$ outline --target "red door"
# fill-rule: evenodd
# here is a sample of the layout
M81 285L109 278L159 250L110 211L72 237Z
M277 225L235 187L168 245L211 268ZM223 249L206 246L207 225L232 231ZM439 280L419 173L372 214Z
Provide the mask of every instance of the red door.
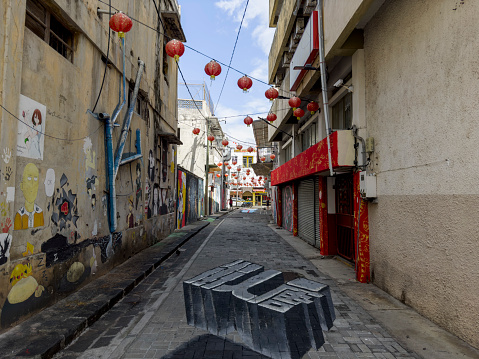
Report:
M355 257L354 242L354 211L353 188L353 176L348 174L349 175L341 175L336 177L335 187L336 201L336 224L337 246L337 251L339 255L349 260L354 261Z

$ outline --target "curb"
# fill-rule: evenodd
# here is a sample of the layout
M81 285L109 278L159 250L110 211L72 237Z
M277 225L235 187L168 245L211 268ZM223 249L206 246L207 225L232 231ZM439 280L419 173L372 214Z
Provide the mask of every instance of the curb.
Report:
M41 311L0 335L0 350L3 358L50 358L68 345L124 297L144 279L148 276L180 247L211 223L207 221L199 221L199 225L187 231L178 230L159 242L138 253L102 276L92 281L77 291Z

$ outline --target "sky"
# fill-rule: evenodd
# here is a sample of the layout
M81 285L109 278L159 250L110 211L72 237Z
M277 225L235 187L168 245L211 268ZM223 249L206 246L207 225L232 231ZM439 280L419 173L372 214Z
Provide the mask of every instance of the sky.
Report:
M274 28L269 28L269 0L250 0L245 15L231 65L236 70L230 69L227 77L228 68L223 65L221 74L212 82L204 71L204 67L212 58L224 64L229 65L242 17L248 0L177 0L181 8L181 23L187 41L185 51L179 62L180 67L187 84L200 84L204 82L209 90L215 110L215 116L219 119L223 130L231 140L246 146L255 144L252 126L247 127L243 121L247 114L256 120L258 116L266 117L271 105L270 101L265 96L265 91L269 88L268 81L268 56L274 33ZM253 81L253 86L246 94L238 87L237 80L245 74L264 82ZM189 98L188 92L183 86L179 86L179 98ZM208 57L199 54L187 47L200 51ZM262 115L252 115L252 113L266 112ZM178 82L183 82L180 73ZM222 94L221 90L226 77L226 80ZM191 91L195 98L195 92L191 86ZM229 117L239 115L239 117ZM237 141L233 137L243 142Z

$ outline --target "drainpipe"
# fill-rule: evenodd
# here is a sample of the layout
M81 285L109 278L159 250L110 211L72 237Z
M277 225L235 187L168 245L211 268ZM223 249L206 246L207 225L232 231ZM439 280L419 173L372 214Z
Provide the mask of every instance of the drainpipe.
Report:
M321 79L322 87L323 103L324 117L327 136L328 158L330 172L330 176L334 176L332 164L331 152L330 135L331 133L329 124L330 122L329 115L329 109L327 87L326 62L325 64L324 34L323 11L323 2L324 1L320 0L319 7L319 29L320 45L319 50Z
M139 67L137 75L134 89L133 94L131 101L130 106L126 114L123 122L123 126L119 141L115 154L114 161L114 171L115 179L117 174L121 160L129 129L133 112L136 105L136 101L139 90L140 82L145 65L143 61L139 59L138 62Z
M112 118L112 122L115 123L117 118L123 107L126 103L126 88L125 67L125 39L123 36L121 39L122 43L123 63L123 72L122 76L123 88L123 101L121 101L121 86L120 84L119 91L119 101L115 108L111 117Z
M366 169L366 155L365 148L366 150L365 144L365 140L361 137L358 134L358 129L356 125L353 125L352 130L353 135L357 140L361 141L362 145L362 155L363 159L362 166L356 166L364 170Z

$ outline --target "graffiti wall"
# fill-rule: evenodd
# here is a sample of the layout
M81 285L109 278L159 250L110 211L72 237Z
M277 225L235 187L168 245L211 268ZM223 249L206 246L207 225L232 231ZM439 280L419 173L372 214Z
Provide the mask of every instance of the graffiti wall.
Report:
M287 185L282 190L282 224L283 228L287 229L288 231L293 232L293 225L294 207L293 185Z
M188 224L196 221L201 217L203 209L202 208L202 204L204 196L204 190L203 179L199 178L190 172L180 168L178 170L178 179L177 222L177 228L180 228Z

